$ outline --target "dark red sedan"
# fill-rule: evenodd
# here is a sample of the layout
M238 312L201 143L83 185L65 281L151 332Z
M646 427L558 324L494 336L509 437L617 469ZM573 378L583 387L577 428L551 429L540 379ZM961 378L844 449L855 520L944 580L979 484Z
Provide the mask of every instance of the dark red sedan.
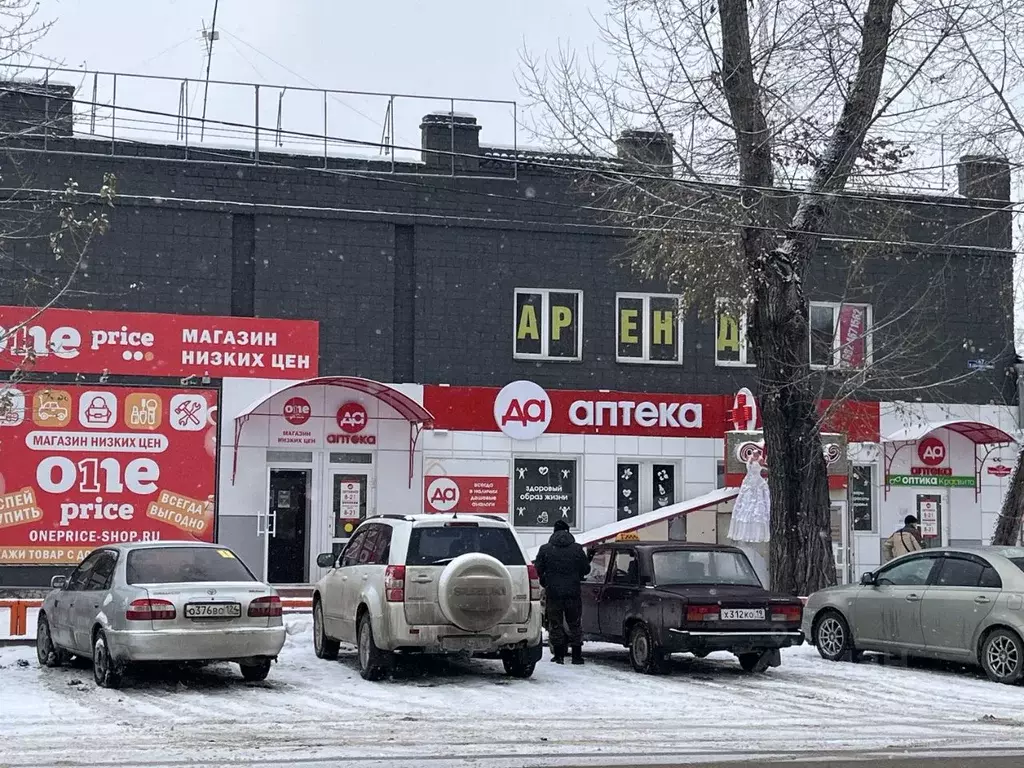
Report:
M596 545L590 549L592 568L583 585L583 631L587 640L620 643L628 648L631 662L635 670L652 675L664 671L669 654L687 652L702 658L715 650L735 653L744 671L762 672L781 663L779 649L804 643L801 625L803 606L798 598L771 593L764 588L743 551L735 547L683 542L627 542Z

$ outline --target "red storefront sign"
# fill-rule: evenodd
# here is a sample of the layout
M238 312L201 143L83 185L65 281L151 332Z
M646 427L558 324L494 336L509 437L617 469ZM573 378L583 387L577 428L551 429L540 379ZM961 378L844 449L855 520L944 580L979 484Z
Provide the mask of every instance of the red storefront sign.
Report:
M429 513L508 514L509 509L509 478L498 476L446 476L428 476L424 478L425 498L425 511Z
M11 389L0 395L0 534L0 564L42 564L75 563L94 547L117 542L167 539L213 541L216 437L216 391L208 389L175 389L31 384Z
M41 312L30 307L4 306L0 308L0 370L24 369L44 373L70 373L182 377L191 376L303 379L318 375L319 325L316 321L50 309Z
M733 407L734 395L699 395L544 389L521 382L515 382L505 388L424 386L424 407L435 416L435 428L457 431L501 431L518 440L532 439L542 434L581 434L633 436L722 438L732 426L729 414ZM843 433L849 442L879 442L879 403L848 401L836 405L824 400L818 408L825 416L822 431ZM759 412L756 427L761 428Z
M866 333L868 308L863 305L843 304L839 311L838 336L840 344L840 354L841 366L849 368L860 368L864 366L867 356L867 340Z

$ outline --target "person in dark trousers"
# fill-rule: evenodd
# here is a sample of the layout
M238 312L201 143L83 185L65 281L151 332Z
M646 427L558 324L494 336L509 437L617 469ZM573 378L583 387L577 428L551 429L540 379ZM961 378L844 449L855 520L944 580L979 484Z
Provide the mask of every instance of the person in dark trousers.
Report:
M541 584L545 591L546 609L549 636L554 663L563 664L568 647L572 648L572 664L584 664L582 653L582 612L581 583L590 571L590 560L581 545L576 542L570 531L569 525L562 519L554 523L554 531L547 543L541 546L535 560L535 564Z

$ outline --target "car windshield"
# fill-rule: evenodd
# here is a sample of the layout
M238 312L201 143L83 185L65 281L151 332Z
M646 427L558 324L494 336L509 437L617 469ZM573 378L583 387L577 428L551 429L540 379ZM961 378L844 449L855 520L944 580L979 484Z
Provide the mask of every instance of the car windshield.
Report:
M654 552L652 558L655 583L659 585L724 584L754 586L761 586L760 581L746 557L742 553L726 551L674 550Z
M205 547L178 546L141 549L129 552L126 564L126 579L129 584L143 584L256 581L255 577L243 563L228 549Z
M450 525L446 526L426 526L414 528L411 533L406 565L438 565L446 563L465 553L482 553L492 556L507 566L522 566L526 564L522 551L511 531L501 527L481 527L474 525Z

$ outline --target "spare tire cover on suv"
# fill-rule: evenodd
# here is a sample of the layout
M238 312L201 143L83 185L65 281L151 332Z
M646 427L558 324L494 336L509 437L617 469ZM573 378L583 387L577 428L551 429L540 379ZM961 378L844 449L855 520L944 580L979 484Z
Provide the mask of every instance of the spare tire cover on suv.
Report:
M455 626L466 631L479 632L496 626L512 607L513 585L511 574L498 559L482 553L467 553L456 558L444 569L439 580L438 589L439 606L444 616Z

